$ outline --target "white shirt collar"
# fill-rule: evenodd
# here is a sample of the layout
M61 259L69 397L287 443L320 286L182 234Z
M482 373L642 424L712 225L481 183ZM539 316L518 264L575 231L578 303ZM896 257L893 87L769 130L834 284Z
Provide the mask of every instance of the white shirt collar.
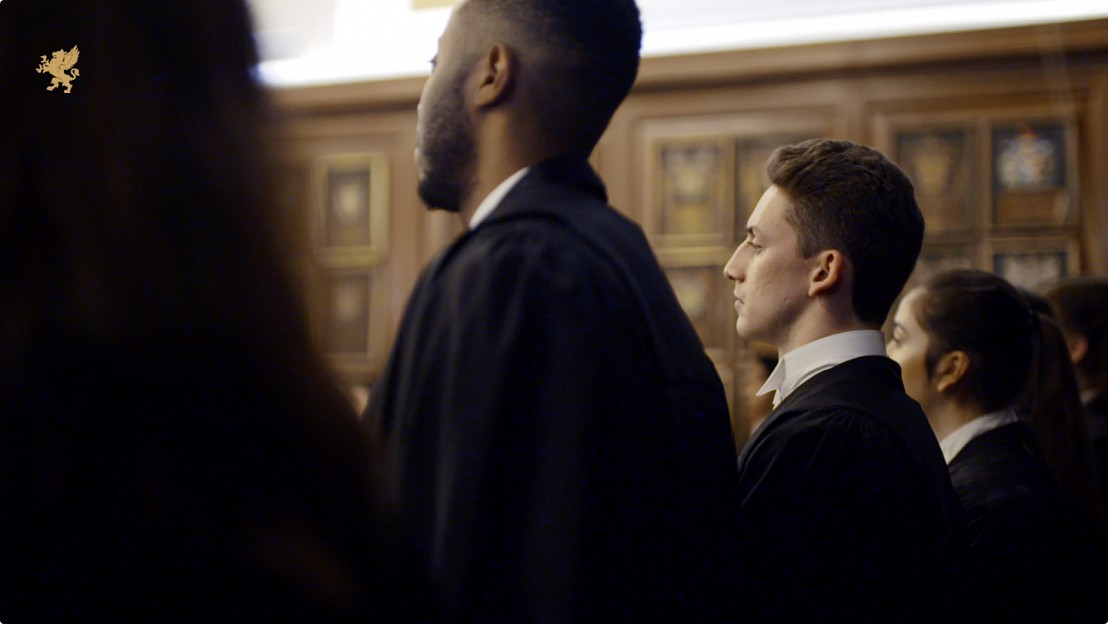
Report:
M469 221L469 229L474 229L493 212L507 194L524 175L529 171L530 167L524 167L504 180L491 191L479 205Z
M879 330L855 330L831 335L814 341L797 348L782 357L757 394L759 396L775 391L774 404L775 408L796 389L813 376L848 360L866 356L886 356L884 336Z
M993 429L1018 421L1018 417L1012 407L1004 409L977 417L956 429L940 441L940 447L948 465L966 445L975 438Z

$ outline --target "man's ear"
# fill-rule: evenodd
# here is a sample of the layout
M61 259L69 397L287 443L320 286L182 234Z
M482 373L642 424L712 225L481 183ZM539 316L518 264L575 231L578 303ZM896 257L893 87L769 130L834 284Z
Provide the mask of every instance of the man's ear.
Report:
M808 296L813 297L820 293L828 292L844 280L846 257L841 251L833 249L820 250L816 255L817 264L810 274L810 280Z
M482 58L477 70L481 78L472 102L479 108L492 106L503 101L509 94L513 85L516 65L516 57L503 43L493 43Z
M958 350L945 353L940 357L933 370L932 379L939 392L944 392L965 377L970 365L970 357L963 351Z

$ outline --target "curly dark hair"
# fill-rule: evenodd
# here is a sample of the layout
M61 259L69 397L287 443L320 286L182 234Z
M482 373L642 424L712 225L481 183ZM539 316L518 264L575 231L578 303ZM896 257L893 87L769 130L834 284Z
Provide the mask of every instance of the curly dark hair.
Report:
M544 125L554 135L564 139L568 134L576 151L588 153L599 139L615 111L629 92L636 78L639 66L642 29L638 7L633 0L589 0L584 2L560 0L470 0L459 8L459 16L475 14L502 22L521 45L540 47L546 60L542 68L542 81L533 85L543 103Z

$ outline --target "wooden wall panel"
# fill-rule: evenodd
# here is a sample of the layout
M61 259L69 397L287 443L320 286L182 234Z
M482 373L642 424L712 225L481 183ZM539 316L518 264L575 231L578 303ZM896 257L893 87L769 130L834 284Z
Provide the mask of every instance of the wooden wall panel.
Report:
M1082 253L1089 271L1101 275L1108 275L1108 61L1095 67L1092 75L1085 127L1086 137L1082 144L1089 166L1084 169L1082 184L1087 191L1087 203L1082 215L1084 226L1082 230Z
M748 203L741 191L743 141L802 134L823 134L873 145L894 157L898 130L952 125L967 128L977 142L969 229L961 240L933 232L927 242L940 262L951 244L971 245L974 264L988 269L990 253L1023 245L1037 248L1070 241L1082 271L1108 273L1108 97L1108 19L1028 27L644 59L636 87L616 115L591 159L608 186L611 203L643 225L676 286L696 306L697 322L729 390L737 423L742 421L741 371L754 349L734 337L732 316L704 312L699 287L710 297L724 297L729 290L720 270L744 223ZM390 162L389 253L378 268L387 284L386 318L375 319L394 332L412 285L426 261L461 230L453 216L428 213L416 198L414 162L415 108L423 80L402 80L281 90L274 96L289 120L285 136L293 171L320 156L348 150L385 152ZM1065 120L1067 165L1074 165L1071 193L1077 219L1045 228L997 228L990 222L993 154L986 148L993 128L1005 123L1046 119ZM719 222L726 231L706 237L678 238L665 231L666 206L659 152L669 141L717 142L733 164L720 198L731 212ZM295 238L294 252L311 259L302 237ZM291 195L290 204L303 203L302 193ZM713 271L720 284L709 282Z

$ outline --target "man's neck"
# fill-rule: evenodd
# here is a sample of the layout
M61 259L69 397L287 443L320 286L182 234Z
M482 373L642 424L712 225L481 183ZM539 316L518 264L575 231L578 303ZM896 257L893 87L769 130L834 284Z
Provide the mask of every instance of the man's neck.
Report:
M522 168L503 180L484 198L464 225L470 229L475 228L492 214L514 187L528 172L529 168Z
M474 183L468 195L461 204L459 212L464 224L469 224L475 212L486 197L506 179L521 169L532 166L543 160L539 155L517 153L502 147L498 150L484 152L490 154L496 154L496 157L478 158L474 172ZM478 146L478 154L482 153L482 146Z
M881 330L881 324L863 323L854 319L846 321L835 321L834 319L824 318L812 323L795 323L791 331L782 339L776 342L779 354L783 355L805 345L826 337L851 331L862 330Z

